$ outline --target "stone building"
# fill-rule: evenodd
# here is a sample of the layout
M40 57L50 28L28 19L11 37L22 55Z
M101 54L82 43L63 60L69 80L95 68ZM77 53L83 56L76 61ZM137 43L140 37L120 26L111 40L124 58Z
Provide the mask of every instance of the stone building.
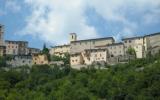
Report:
M87 49L83 52L82 53L83 58L84 60L84 64L89 65L93 64L95 62L103 62L107 63L108 54L108 50L106 49Z
M124 44L122 43L113 43L115 44L111 44L107 45L108 52L110 57L122 56L125 55L124 48Z
M144 36L144 40L145 50L146 54L150 52L152 53L150 54L154 54L153 55L160 52L160 31L159 33L155 33L147 35Z
M6 52L7 55L27 55L28 49L28 42L26 41L17 41L5 40Z
M0 24L0 46L4 46L4 26Z
M4 44L4 26L0 24L0 56L4 56L6 53L6 48Z
M0 56L5 56L6 52L6 46L0 46Z
M122 39L122 40L124 44L125 50L125 54L129 48L134 48L134 49L136 53L136 57L139 58L144 58L145 56L145 51L144 38L143 36L139 36L141 37L136 37L126 38Z
M91 39L83 40L71 41L70 46L70 53L77 53L82 52L86 49L94 49L98 46L112 44L116 41L112 38L114 37L107 37L105 38L101 38Z
M40 53L42 51L40 49L34 48L30 48L29 46L27 53L27 54L31 55L36 53Z
M47 56L43 54L33 54L32 57L34 66L35 65L40 65L49 64L49 62Z
M70 57L70 62L71 66L77 65L81 65L84 64L84 61L81 53L73 53L75 54L71 54Z
M70 54L70 47L71 49L70 44L72 41L76 41L77 40L77 36L76 33L70 33L70 34L69 38L70 42L69 44L61 45L51 47L49 51L50 53L50 55L56 55L57 56L64 57L65 54L68 53Z
M53 55L64 57L65 53L70 53L70 45L61 45L59 46L55 46L50 49L50 54Z
M107 49L108 51L108 55L109 57L113 57L125 55L124 49L124 45L121 41L120 43L115 43L106 45L96 46L97 49Z
M30 67L32 66L32 56L30 55L14 55L12 59L10 61L6 61L8 62L6 63L12 67L26 66L24 65L26 65Z

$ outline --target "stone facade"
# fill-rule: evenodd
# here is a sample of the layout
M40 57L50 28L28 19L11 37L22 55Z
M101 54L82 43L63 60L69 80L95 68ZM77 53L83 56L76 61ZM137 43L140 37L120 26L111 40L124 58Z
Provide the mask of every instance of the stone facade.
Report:
M84 64L89 65L93 64L95 62L103 62L107 63L108 54L108 50L106 49L88 49L83 52L82 53L84 60Z
M28 53L28 42L24 41L13 41L7 40L5 41L6 49L6 54L9 55L27 55Z
M72 56L70 58L70 62L71 66L77 65L81 65L84 64L84 61L81 53L77 53L69 55Z
M70 45L59 45L61 46L56 46L51 48L50 50L50 54L53 55L64 57L65 52L66 53L70 53Z
M142 37L144 36L140 37L126 38L121 40L123 41L125 48L125 54L129 48L134 48L134 49L136 53L136 57L139 58L144 58L145 56L145 48L144 41L144 37Z
M30 67L32 66L32 56L30 55L17 55L13 56L13 58L9 61L7 61L7 64L13 67L25 66L26 65Z
M109 57L113 57L125 55L124 48L124 44L122 43L116 43L108 45L107 44L108 54L109 52Z
M150 53L154 54L159 53L160 49L160 33L155 33L148 35L144 36L145 47L147 47L145 49L146 53L152 52Z
M40 53L42 51L40 49L34 48L28 48L27 54L28 53L30 55L37 53Z
M72 41L70 45L71 45L70 48L70 53L77 53L82 52L86 49L95 49L97 45L98 46L112 44L115 42L113 38L111 37L105 37L107 38L102 38L92 39L84 40Z
M3 46L4 44L4 26L0 24L0 46Z
M0 46L0 56L5 56L6 52L6 47L4 46Z
M35 65L40 65L49 64L49 62L47 56L43 54L33 54L32 57L34 66Z

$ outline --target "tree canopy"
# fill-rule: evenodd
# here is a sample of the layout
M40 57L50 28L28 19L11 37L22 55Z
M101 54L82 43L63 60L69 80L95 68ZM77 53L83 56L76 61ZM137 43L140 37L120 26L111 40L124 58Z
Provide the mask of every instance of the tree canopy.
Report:
M160 55L156 55L152 60L148 59L138 59L134 60L129 63L125 64L119 64L112 66L108 69L101 69L97 70L92 67L91 69L84 68L80 70L75 70L65 65L60 67L56 66L53 68L47 65L34 65L32 68L25 66L18 68L12 68L8 70L0 68L0 100L159 100L160 98L160 59Z

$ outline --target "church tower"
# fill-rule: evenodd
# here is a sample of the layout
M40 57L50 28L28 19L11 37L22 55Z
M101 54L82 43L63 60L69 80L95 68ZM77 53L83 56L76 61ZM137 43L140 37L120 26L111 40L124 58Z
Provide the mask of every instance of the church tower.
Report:
M77 36L76 33L70 33L70 42L75 41L77 40Z
M4 34L4 26L0 24L0 46L4 45L3 42L4 42L3 40L4 36L3 38Z

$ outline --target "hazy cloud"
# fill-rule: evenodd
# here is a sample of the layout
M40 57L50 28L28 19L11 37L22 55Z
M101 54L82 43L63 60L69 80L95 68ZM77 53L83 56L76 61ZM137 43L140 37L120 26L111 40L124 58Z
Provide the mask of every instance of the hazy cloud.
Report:
M16 12L20 11L21 8L19 4L14 0L6 0L5 4L5 8L10 11L15 13Z
M111 23L113 22L119 24L121 28L117 33L112 35L117 39L119 39L122 37L134 36L135 32L139 27L139 23L143 24L147 23L148 24L153 24L153 22L159 22L160 2L160 0L131 0L91 0L93 1L87 0L25 0L25 3L29 5L31 7L32 13L26 17L26 26L25 26L20 33L33 35L45 41L53 43L61 43L61 44L66 42L68 38L68 33L74 32L78 33L78 36L82 39L86 38L90 38L99 36L100 35L96 32L97 28L87 24L87 20L86 16L87 16L86 10L89 8L93 8L95 11L97 15L99 15L107 21L105 22ZM134 17L138 17L138 19L134 20L133 19Z

